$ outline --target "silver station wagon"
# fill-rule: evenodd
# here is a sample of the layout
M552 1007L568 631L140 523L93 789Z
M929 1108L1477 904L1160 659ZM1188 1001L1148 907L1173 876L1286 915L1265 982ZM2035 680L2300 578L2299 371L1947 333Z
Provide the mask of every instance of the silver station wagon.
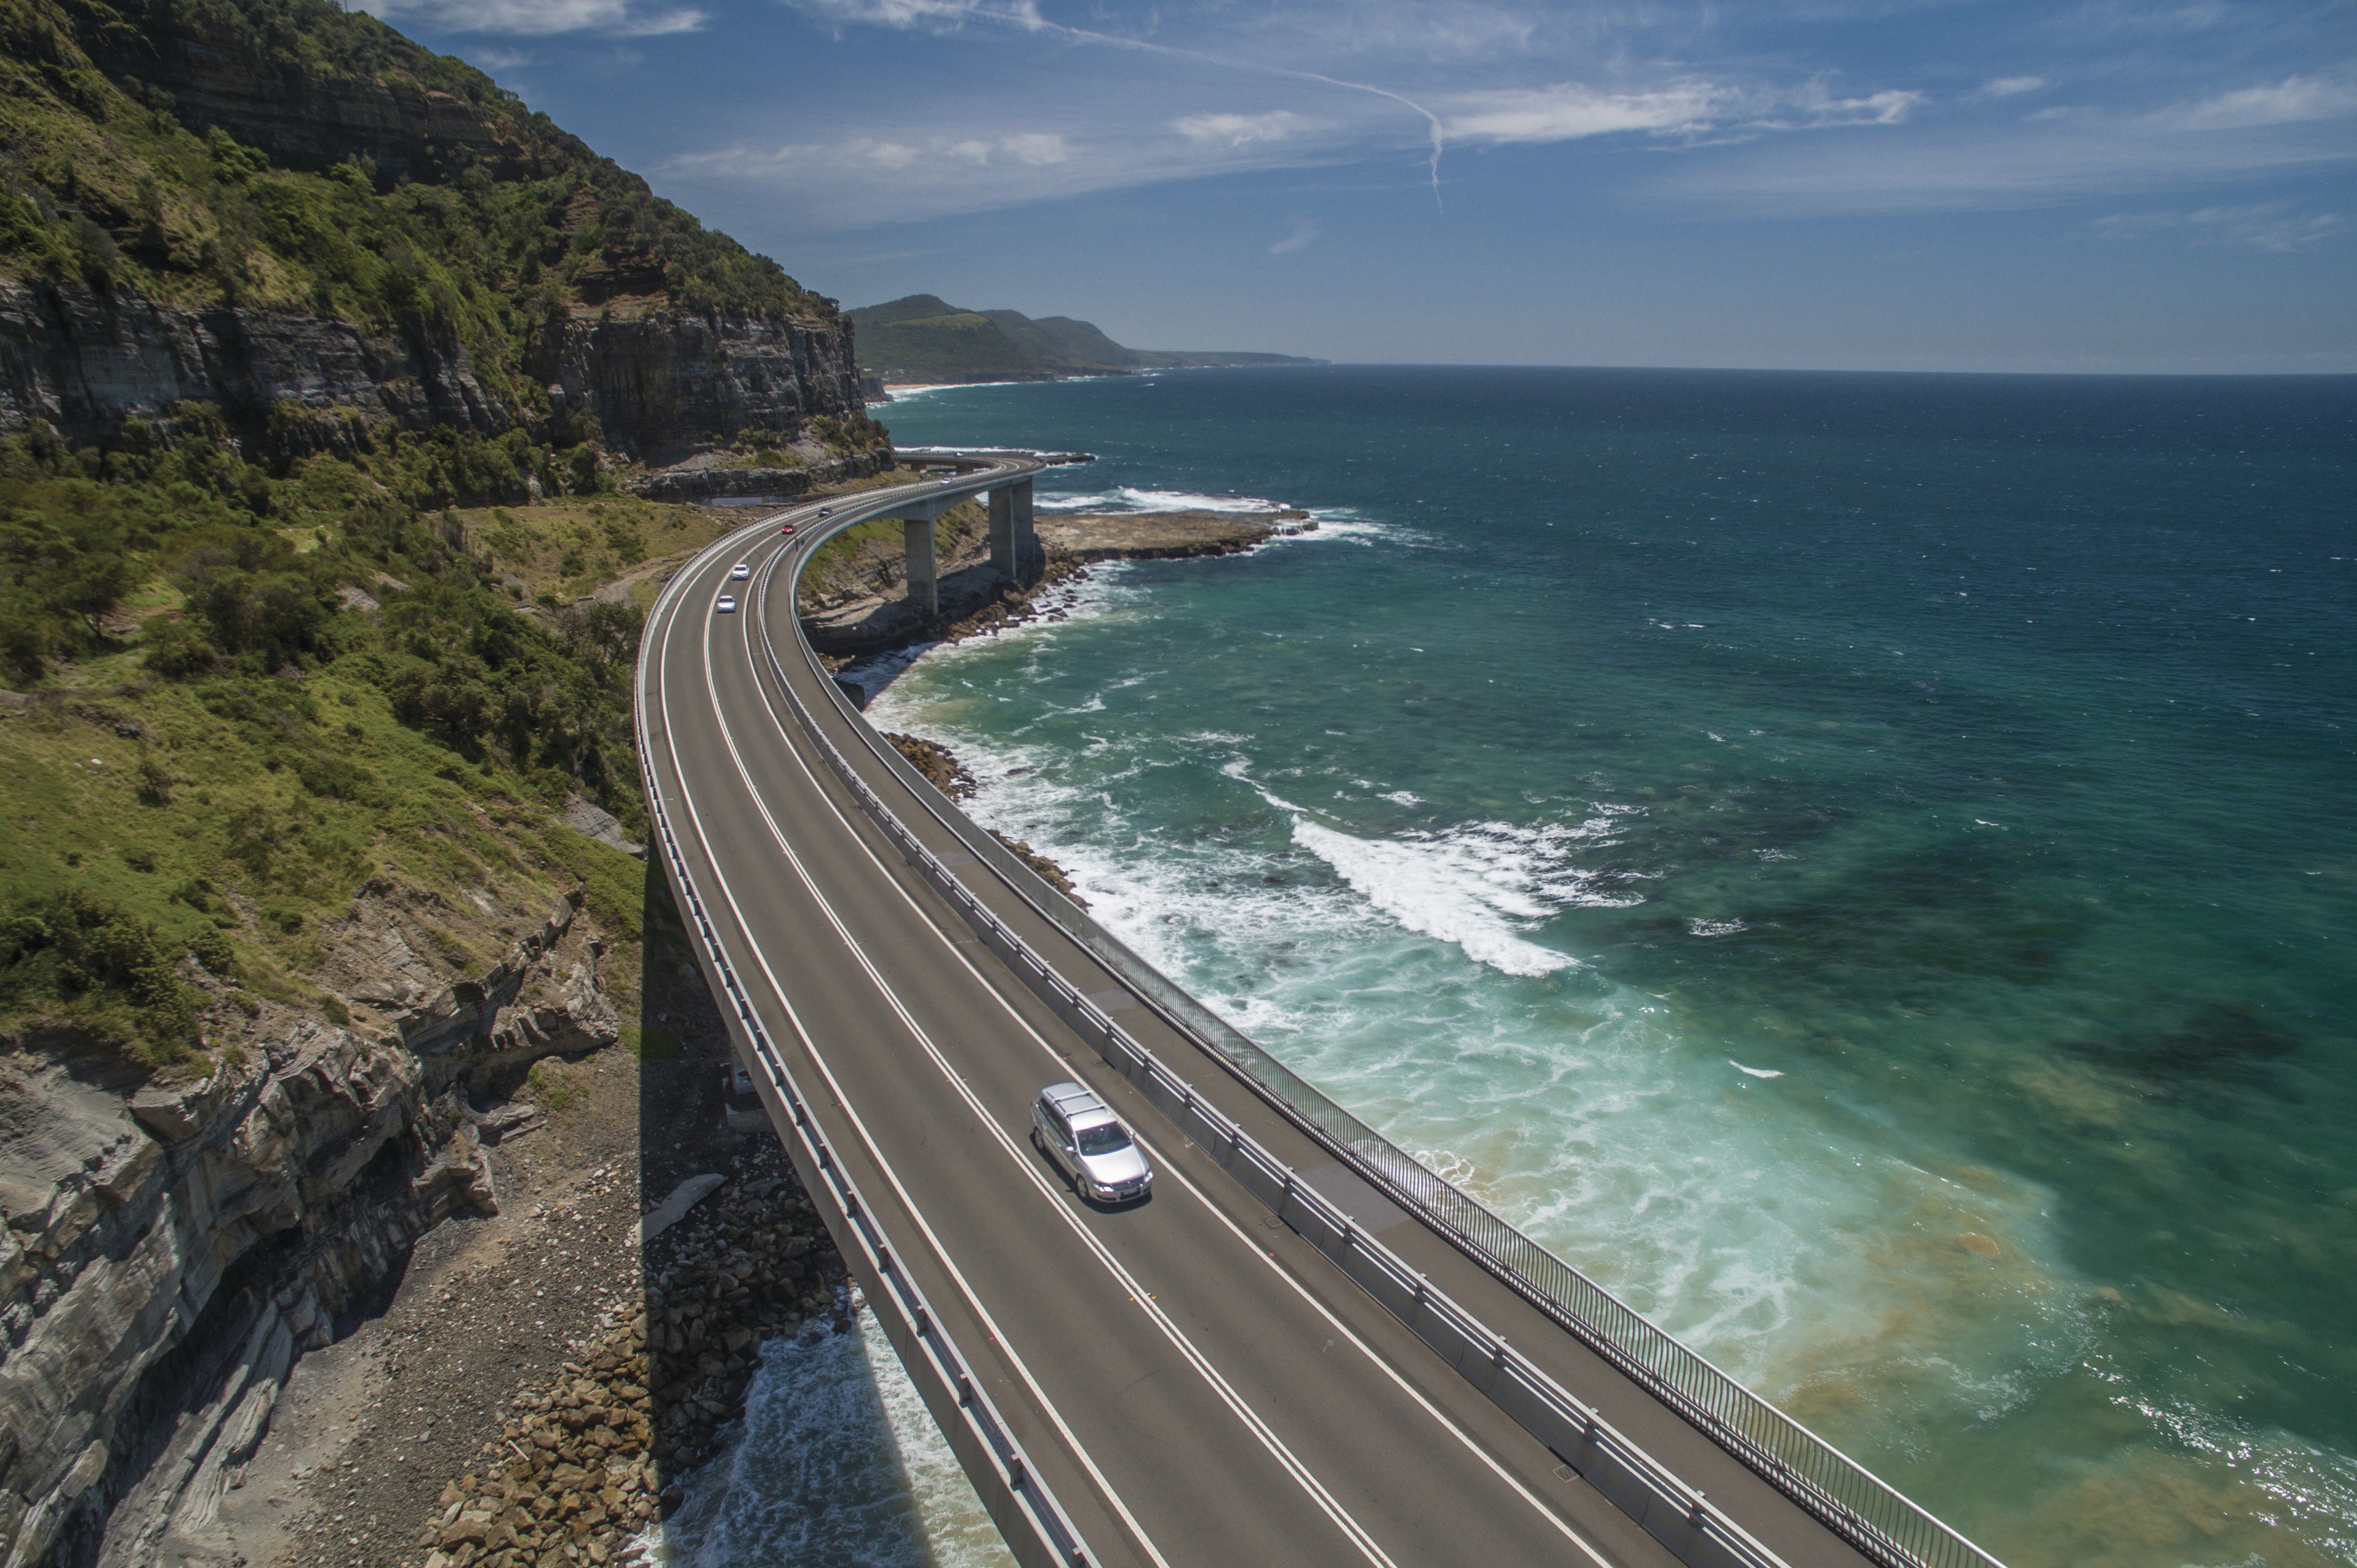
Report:
M1070 1178L1080 1196L1104 1203L1125 1203L1146 1197L1154 1176L1144 1153L1127 1129L1093 1091L1076 1082L1060 1082L1043 1090L1033 1107L1031 1140Z

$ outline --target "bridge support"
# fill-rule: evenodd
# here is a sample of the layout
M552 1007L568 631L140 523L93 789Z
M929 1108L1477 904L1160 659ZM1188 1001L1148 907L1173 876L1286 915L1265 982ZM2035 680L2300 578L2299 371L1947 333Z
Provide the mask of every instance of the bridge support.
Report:
M921 618L929 622L937 616L939 607L936 555L936 531L933 518L904 518L907 589L907 603Z
M1037 538L1033 508L1033 482L1028 478L990 492L989 536L992 565L1010 582L1028 585L1044 573L1044 555Z

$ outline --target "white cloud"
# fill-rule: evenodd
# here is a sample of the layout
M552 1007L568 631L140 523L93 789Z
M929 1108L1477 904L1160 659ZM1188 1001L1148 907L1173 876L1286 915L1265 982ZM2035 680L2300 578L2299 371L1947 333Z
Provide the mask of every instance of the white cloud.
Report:
M1692 83L1661 91L1631 93L1599 93L1574 82L1544 88L1498 90L1459 97L1441 116L1448 139L1496 143L1558 142L1631 131L1668 132L1703 127L1736 96L1725 88Z
M1903 123L1927 95L1915 91L1889 90L1857 98L1834 98L1818 83L1813 83L1793 101L1810 126L1830 126L1873 124L1889 125Z
M862 165L879 170L896 171L907 168L917 162L920 155L918 149L901 143L858 137L834 149L838 162L853 165ZM804 149L780 149L781 156Z
M1297 134L1308 124L1303 117L1285 109L1257 114L1206 113L1186 116L1172 122L1173 127L1190 141L1200 144L1241 147L1254 144L1282 141Z
M2017 75L1995 79L1985 83L1981 90L1982 95L1992 98L2006 98L2038 91L2049 85L2047 79L2034 75Z
M2227 92L2165 114L2162 120L2173 128L2184 130L2221 130L2289 124L2336 118L2357 113L2357 83L2292 75L2278 84L2244 89Z
M1295 220L1292 231L1268 247L1271 254L1285 254L1296 252L1307 248L1320 234L1319 227L1315 220L1308 218L1299 218Z
M638 11L626 0L359 0L361 7L387 20L413 18L436 30L458 34L472 33L534 37L592 31L628 38L655 36L700 30L709 17L702 9L679 8L651 13Z
M1021 163L1036 166L1060 165L1070 161L1070 149L1060 134L1040 133L1028 133L1005 137L1001 145L1006 152Z
M2112 215L2096 220L2092 226L2110 238L2124 239L2167 233L2180 235L2193 245L2240 247L2276 252L2288 252L2351 230L2349 220L2341 213L2293 214L2282 202L2243 206L2216 206L2186 212L2170 211Z
M2343 138L2304 136L2282 129L2233 137L2158 134L2146 123L2091 115L2065 123L2023 125L1985 135L1947 127L1934 137L1759 142L1733 156L1683 168L1655 186L1659 197L1781 217L1835 212L1878 213L2022 209L2093 197L2120 198L2147 191L2320 171L2357 162L2357 147Z
M1450 142L1552 143L1631 132L1692 135L1727 128L1752 132L1902 124L1927 97L1918 91L1887 90L1861 97L1835 97L1818 81L1783 94L1704 81L1687 81L1642 91L1600 92L1574 82L1544 88L1498 90L1457 98L1442 117L1446 136Z
M618 30L625 36L640 37L664 36L701 30L709 19L707 12L693 8L682 8L626 21Z
M1034 31L1047 26L1038 12L1036 0L792 0L798 8L837 26L860 25L952 32L973 20L1012 26Z

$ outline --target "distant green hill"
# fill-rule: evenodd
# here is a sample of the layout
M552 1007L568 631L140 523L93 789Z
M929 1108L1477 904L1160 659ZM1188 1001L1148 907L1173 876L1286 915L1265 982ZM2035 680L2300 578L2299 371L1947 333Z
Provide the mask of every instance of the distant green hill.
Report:
M931 295L917 295L845 313L855 328L857 358L862 371L894 382L1049 379L1057 376L1117 373L1146 369L1318 363L1323 361L1270 353L1135 350L1117 344L1092 323L1060 316L1035 319L1011 310L974 311L962 309Z

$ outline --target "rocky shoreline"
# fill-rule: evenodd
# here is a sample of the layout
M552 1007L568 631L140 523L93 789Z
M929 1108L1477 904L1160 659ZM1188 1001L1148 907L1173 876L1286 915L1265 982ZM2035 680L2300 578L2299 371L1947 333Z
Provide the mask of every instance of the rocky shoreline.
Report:
M907 735L888 733L884 736L927 780L954 801L972 797L979 783L949 748L940 743ZM1089 902L1078 893L1066 870L1025 842L994 829L985 829L1004 848L1075 905L1086 908Z
M899 544L870 542L851 560L827 563L823 571L804 574L798 608L805 633L818 652L840 663L929 642L958 639L1039 619L1060 619L1058 611L1039 609L1037 602L1099 564L1121 560L1187 558L1242 553L1280 536L1315 530L1317 521L1297 508L1255 513L1191 510L1152 513L1087 512L1040 516L1036 527L1046 560L1043 576L1028 585L1010 583L989 562L986 532L967 520L949 523L946 548L936 564L939 613L929 621L908 606Z
M952 555L957 565L941 582L942 617L925 623L895 598L888 558L875 559L863 592L835 588L821 615L809 590L803 592L803 627L853 702L862 707L910 661L891 657L910 647L937 645L1065 618L1057 599L1094 565L1119 560L1189 558L1243 553L1277 537L1316 530L1316 521L1297 508L1241 514L1199 510L1154 513L1092 512L1045 516L1036 524L1047 562L1041 577L1028 586L1009 583L988 565L986 550L969 547ZM891 734L885 736L923 778L954 801L972 797L979 783L947 746L921 737ZM991 833L1008 852L1075 905L1088 907L1065 869L1028 843L993 829ZM864 645L856 657L830 650L847 643ZM863 668L885 672L873 685L859 678ZM950 585L963 578L955 598Z
M692 1178L648 1217L650 1225L684 1205L688 1218L649 1240L642 1302L608 1314L550 1379L517 1395L499 1437L481 1445L480 1464L445 1485L418 1538L424 1568L521 1568L641 1559L649 1528L680 1502L678 1477L717 1454L720 1430L737 1418L763 1341L820 1321L837 1333L851 1331L851 1302L838 1259L780 1147L759 1141L726 1171Z
M0 1231L0 1359L12 1390L51 1412L10 1427L0 1528L30 1563L188 1568L535 1568L626 1562L738 1415L764 1338L852 1326L853 1304L831 1241L759 1115L731 1115L723 1087L734 1069L725 1031L658 886L650 889L641 951L587 914L579 889L550 909L487 906L477 918L419 886L384 882L365 887L328 940L315 981L339 998L328 1020L250 996L190 967L221 1059L204 1082L142 1089L90 1077L91 1064L0 1049L14 1115L1 1130L10 1226ZM1062 616L1058 595L1097 561L1243 551L1308 520L1197 513L1050 519L1047 574L1027 590L1005 585L925 634L952 639ZM971 795L975 781L939 744L896 736L904 756L952 799ZM663 1196L692 1177L704 1184L679 1223L656 1234ZM1071 897L1070 878L1028 845L998 834L1007 849ZM95 1332L99 1320L156 1326L126 1335ZM567 823L629 854L599 822ZM459 929L483 962L440 934Z

